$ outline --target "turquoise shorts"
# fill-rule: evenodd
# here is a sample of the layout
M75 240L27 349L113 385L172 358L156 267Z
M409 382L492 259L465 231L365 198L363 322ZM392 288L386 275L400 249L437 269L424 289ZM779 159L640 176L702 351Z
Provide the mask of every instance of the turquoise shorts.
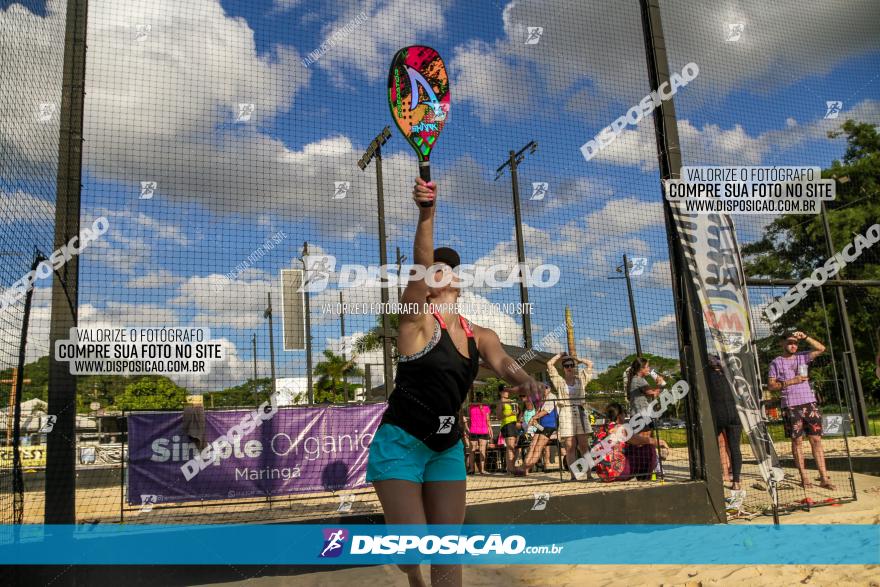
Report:
M456 445L442 452L436 452L427 447L424 443L395 425L385 423L380 426L370 445L366 480L369 482L394 479L405 480L421 484L426 482L445 481L462 481L466 479L463 442L459 441Z

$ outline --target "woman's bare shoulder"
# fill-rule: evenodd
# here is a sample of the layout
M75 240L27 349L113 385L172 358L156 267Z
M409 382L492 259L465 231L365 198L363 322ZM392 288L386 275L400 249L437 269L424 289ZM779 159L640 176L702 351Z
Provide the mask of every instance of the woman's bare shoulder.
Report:
M476 324L465 318L474 335L478 340L483 339L498 338L497 334L490 328L481 326Z
M398 336L398 349L401 354L406 355L414 354L423 349L433 335L436 321L431 314L422 314L418 317L413 317L412 319L400 321Z

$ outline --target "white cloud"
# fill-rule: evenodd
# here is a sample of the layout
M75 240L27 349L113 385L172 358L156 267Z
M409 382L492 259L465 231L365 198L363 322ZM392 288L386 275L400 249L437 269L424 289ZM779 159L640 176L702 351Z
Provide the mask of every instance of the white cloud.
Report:
M48 354L49 344L49 328L51 313L51 289L47 287L36 287L33 294L26 349L26 363L32 362L38 358ZM18 303L7 307L0 311L0 323L4 324L4 333L14 332L14 336L3 336L0 340L0 369L6 369L17 365L19 349L19 336L23 315L24 300Z
M89 327L113 327L130 326L159 327L179 324L179 316L174 309L154 304L147 304L112 301L108 301L100 308L90 304L84 304L79 307L78 317L80 326Z
M632 282L634 287L670 289L672 286L670 261L666 260L662 260L652 261L649 257L650 270L642 275L638 276L632 276Z
M334 45L312 65L325 71L336 85L349 88L353 86L352 76L364 76L370 81L384 79L387 75L390 58L399 48L417 44L424 44L429 39L443 33L446 27L444 11L448 4L439 0L421 0L416 8L407 0L368 0L351 5L336 21L323 28L324 41L336 40ZM357 25L352 23L363 10L367 16L366 22ZM321 43L316 47L302 48L304 55L320 48ZM351 31L347 35L343 31L344 27L353 24Z
M177 384L187 388L190 393L202 393L221 390L233 385L236 385L253 377L253 361L249 351L245 356L240 356L238 348L234 342L224 337L216 338L212 336L211 341L222 345L224 360L212 362L210 374L184 374L168 376ZM258 376L269 376L270 368L268 361L258 361Z
M523 238L525 250L525 262L530 269L534 269L538 266L547 262L545 254L553 251L552 236L549 232L528 225L523 223ZM492 250L472 263L476 267L485 269L494 265L503 265L509 269L498 273L499 277L508 275L518 264L518 257L515 238L515 229L511 229L510 239L498 242ZM474 292L485 295L493 290L487 284L485 287L473 288ZM515 284L512 288L518 288Z
M567 109L580 113L589 126L607 118L605 126L648 93L641 17L638 3L572 2L549 0L541 3L510 2L503 12L504 36L492 43L467 43L458 48L454 60L456 94L474 105L474 111L487 120L497 116L517 117L523 110L510 104L510 91L493 91L490 80L505 84L495 88L515 87L539 103L543 96L567 96ZM796 0L785 0L768 4L762 0L743 0L734 7L721 3L686 2L663 5L663 24L672 70L694 60L702 73L686 90L689 103L715 103L726 94L744 87L754 92L767 92L797 83L802 78L826 74L847 58L875 50L880 39L880 30L873 24L880 20L880 4L869 0L856 0L842 7L833 3L816 3L806 6ZM736 43L726 42L727 23L746 23L744 38ZM539 45L525 45L526 28L539 23L545 29ZM845 44L841 42L840 31L847 31ZM635 69L624 64L640 64Z
M588 337L578 340L578 357L589 358L594 364L594 372L598 373L606 368L610 365L614 364L634 353L635 351L633 342L624 340L598 340Z
M741 125L735 124L731 129L723 129L717 124L705 124L699 129L686 119L678 121L678 131L684 162L688 165L761 165L769 155L794 148L808 141L827 140L827 131L838 129L847 118L865 121L880 122L880 101L865 100L844 111L837 120L824 120L821 115L825 113L817 110L816 118L803 126L791 117L785 119L784 128L768 131L752 136ZM652 120L643 119L637 127L625 130L608 146L599 152L592 160L613 164L637 167L646 172L657 169L656 146Z
M59 0L51 0L46 3L47 18L37 16L16 2L0 10L0 28L4 33L2 41L4 56L2 71L3 82L0 86L0 127L4 128L0 136L0 150L4 155L0 160L0 176L7 178L39 177L55 179L57 166L62 67L65 27L65 3ZM43 103L55 104L55 112L47 122L41 122L37 116Z
M455 73L453 80L454 95L456 102L473 104L472 113L484 123L489 123L501 116L513 118L519 113L527 111L533 107L535 96L534 92L529 90L529 80L533 77L527 67L518 63L503 51L485 42L475 40L456 48L449 67Z
M115 327L152 327L173 326L181 324L180 317L175 309L163 305L110 301L106 301L101 308L91 303L80 303L78 310L78 323L80 327L110 328ZM26 362L31 362L49 353L49 332L51 312L51 287L39 287L34 289L26 350ZM7 344L0 345L0 368L4 368L17 364L18 352L16 335L15 341L3 341ZM9 320L20 325L21 306L14 306L1 311L0 320L4 321Z
M293 9L301 4L303 0L273 0L273 7L275 12L285 12Z
M461 312L463 316L475 324L495 331L503 343L513 345L522 345L522 324L510 314L505 313L491 302L488 298L471 291L463 291L458 300L466 309L468 305L485 310L478 313Z
M558 185L550 185L550 193L545 199L544 209L550 214L558 215L560 210L566 210L570 207L582 205L585 200L596 201L603 201L614 195L614 189L600 178L586 177L562 179Z
M561 237L555 248L559 254L580 259L589 259L588 263L580 262L577 267L578 272L588 276L607 275L618 265L622 263L622 254L626 253L632 256L647 256L651 248L643 239L629 235L640 234L649 229L663 226L662 206L661 202L647 202L631 197L622 197L607 201L602 208L568 223L559 230Z
M55 211L54 202L16 189L11 195L0 191L0 223L9 225L20 222L31 224L39 224L50 223L54 225Z
M84 253L89 259L102 264L125 275L140 275L129 280L129 287L136 283L143 283L145 287L155 287L179 283L183 278L174 276L166 269L157 269L157 266L166 260L164 248L170 248L177 254L182 248L190 247L194 244L186 228L165 220L159 220L142 212L134 214L126 210L114 210L101 208L84 213L81 223L83 227L90 226L92 218L103 216L108 219L109 229L105 234L91 243L88 250ZM174 264L179 265L179 260L175 260Z
M140 276L133 278L127 282L126 287L130 288L145 289L171 287L175 287L184 282L185 278L173 275L170 271L164 269L160 270L154 270Z
M639 333L643 351L648 353L675 359L679 356L675 314L668 314L647 325L639 324ZM611 329L610 336L619 337L624 344L634 345L633 332L632 327Z
M215 274L191 277L178 289L178 295L170 300L169 304L181 308L187 308L197 312L192 322L200 327L247 329L264 328L267 321L262 315L267 306L267 293L271 291L276 322L280 322L281 294L279 281L264 273L255 272L250 275L251 279L236 279L230 280L223 276Z

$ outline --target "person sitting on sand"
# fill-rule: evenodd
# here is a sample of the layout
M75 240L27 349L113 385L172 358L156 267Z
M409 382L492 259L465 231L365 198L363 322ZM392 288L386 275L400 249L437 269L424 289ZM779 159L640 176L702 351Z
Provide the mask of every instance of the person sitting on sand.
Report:
M668 445L664 440L652 438L650 431L646 430L635 434L628 441L615 443L611 451L602 455L595 466L596 473L602 480L607 482L649 478L657 464L657 446L668 450ZM614 402L606 406L606 423L601 426L596 434L597 444L610 435L619 435L614 430L625 422L625 410L621 404Z
M527 476L530 470L541 458L544 449L548 446L551 436L556 432L558 425L558 410L556 404L558 398L552 392L550 386L545 384L543 397L537 397L532 400L538 410L529 422L529 426L534 426L537 430L533 437L528 453L522 467L515 470L515 476Z

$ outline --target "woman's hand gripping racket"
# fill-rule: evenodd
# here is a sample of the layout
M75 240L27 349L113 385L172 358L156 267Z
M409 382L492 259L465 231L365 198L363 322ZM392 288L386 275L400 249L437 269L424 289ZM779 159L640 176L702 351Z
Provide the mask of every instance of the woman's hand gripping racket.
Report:
M448 118L450 101L448 76L443 61L435 50L429 47L414 45L399 50L395 55L389 72L388 87L388 96L392 117L404 137L418 155L420 176L425 182L430 182L429 157ZM421 207L432 207L434 202L420 202Z

